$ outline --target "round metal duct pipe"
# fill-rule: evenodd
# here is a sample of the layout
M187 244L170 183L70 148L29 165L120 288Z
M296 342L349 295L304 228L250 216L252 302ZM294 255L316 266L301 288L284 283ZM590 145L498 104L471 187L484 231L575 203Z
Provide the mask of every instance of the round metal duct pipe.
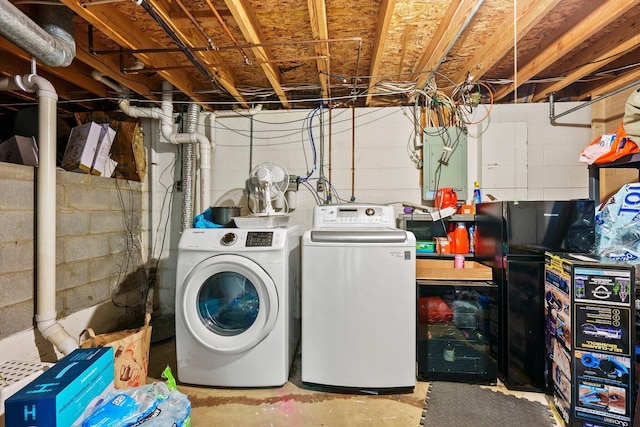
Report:
M39 16L41 27L11 3L7 0L0 0L0 34L10 41L30 54L36 59L49 66L65 67L71 64L76 54L76 45L74 39L73 11L64 6L39 6Z

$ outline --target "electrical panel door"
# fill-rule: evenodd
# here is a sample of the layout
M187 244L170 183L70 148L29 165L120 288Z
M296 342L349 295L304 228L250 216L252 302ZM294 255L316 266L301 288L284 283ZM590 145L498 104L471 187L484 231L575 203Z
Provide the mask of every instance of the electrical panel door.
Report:
M437 188L453 188L456 192L458 200L464 201L469 199L467 179L467 135L461 127L449 127L447 128L425 128L424 132L423 153L423 179L422 196L424 200L433 200Z

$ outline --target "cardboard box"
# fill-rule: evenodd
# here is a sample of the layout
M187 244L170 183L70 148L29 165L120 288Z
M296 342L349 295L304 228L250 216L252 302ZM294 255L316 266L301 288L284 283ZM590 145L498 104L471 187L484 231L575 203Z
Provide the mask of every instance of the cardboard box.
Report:
M112 121L112 125L116 126L117 132L115 140L113 144L111 155L112 159L118 162L116 170L113 176L117 178L122 178L135 181L143 181L146 174L146 155L144 147L144 137L139 122L117 121Z
M140 119L129 117L120 112L111 111L107 112L80 112L73 114L79 123L86 123L92 121L99 123L109 123L110 127L116 130L115 138L112 145L110 158L117 162L117 166L111 174L106 170L105 175L129 180L142 181L146 174L146 153L144 145L144 136L140 124Z
M5 141L0 144L0 161L5 162L20 164L31 166L38 166L38 147L36 143L35 138L16 135Z
M61 167L68 171L90 173L98 176L104 174L104 165L109 157L109 153L115 136L115 131L109 127L107 123L99 124L94 122L90 122L79 126L72 128L62 162Z
M114 389L114 356L112 347L103 347L87 349L77 349L65 357L5 401L5 415L6 425L14 427L26 426L63 426L67 427L80 425L85 414L86 409L95 405L98 400Z
M4 362L0 363L0 394L0 427L5 427L4 402L11 396L35 379L50 367L53 363L39 362L29 362L13 360L9 360Z
M92 175L105 176L111 176L106 174L106 164L110 159L109 155L116 133L108 124L102 124L103 132L102 130L101 136L96 149L96 152L91 171Z
M446 260L416 259L416 279L423 279L452 280L492 280L492 272L491 268L483 265L474 261L465 261L464 268L454 268L454 259Z
M599 199L602 203L611 197L620 190L623 185L630 183L635 183L639 181L639 171L635 168L606 168L606 164L605 167L601 167L599 170L600 185L599 186Z
M547 362L550 367L547 384L553 389L552 404L566 426L609 426L632 425L633 405L635 398L635 337L636 333L635 316L635 266L590 254L559 253L545 252L544 295L545 335Z
M99 124L91 122L72 128L64 154L61 166L65 170L69 171L90 173L103 129Z

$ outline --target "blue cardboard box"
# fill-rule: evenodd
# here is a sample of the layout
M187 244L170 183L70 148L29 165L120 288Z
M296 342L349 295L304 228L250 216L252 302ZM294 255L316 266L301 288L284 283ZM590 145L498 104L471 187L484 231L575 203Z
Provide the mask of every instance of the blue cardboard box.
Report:
M10 397L5 402L5 421L7 426L18 427L46 427L50 426L67 427L81 424L86 409L94 404L96 400L113 389L114 379L114 356L112 347L100 347L102 348L77 349L62 359L30 383Z

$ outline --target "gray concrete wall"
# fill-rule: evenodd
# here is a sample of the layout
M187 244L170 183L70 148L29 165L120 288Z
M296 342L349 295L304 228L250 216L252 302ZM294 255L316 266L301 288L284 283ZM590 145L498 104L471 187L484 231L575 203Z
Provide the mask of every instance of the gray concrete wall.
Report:
M141 183L100 177L57 170L56 308L60 318L113 299L114 311L124 325L144 311L146 281L143 255L140 242L142 198ZM0 163L0 326L0 339L33 327L35 276L35 168L7 163Z

